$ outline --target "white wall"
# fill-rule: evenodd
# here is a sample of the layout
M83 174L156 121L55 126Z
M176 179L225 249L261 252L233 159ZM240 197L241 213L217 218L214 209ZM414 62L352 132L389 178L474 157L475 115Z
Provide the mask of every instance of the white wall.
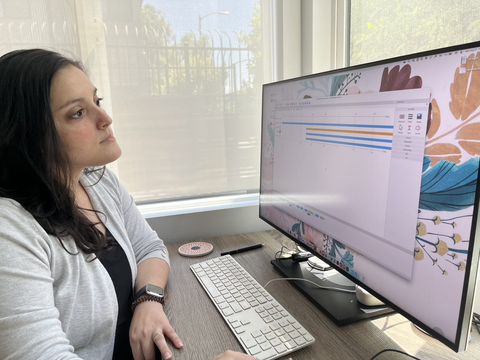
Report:
M190 241L204 239L211 237L268 230L273 229L269 225L259 218L259 208L257 204L256 206L250 206L227 209L191 213L159 217L147 218L149 224L165 242Z

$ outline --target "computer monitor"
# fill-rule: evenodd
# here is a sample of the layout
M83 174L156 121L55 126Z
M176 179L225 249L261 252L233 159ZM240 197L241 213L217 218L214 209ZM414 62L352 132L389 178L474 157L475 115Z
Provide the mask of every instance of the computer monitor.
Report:
M271 83L263 85L260 201L260 218L264 220L356 284L454 350L463 351L467 347L471 322L480 243L477 239L478 183L480 140L480 41ZM307 283L297 285L335 319L353 294L334 290L323 291ZM286 276L325 275L322 271L312 272L302 263L275 260ZM369 313L369 308L355 301L358 313ZM344 289L353 288L334 280ZM323 304L323 298L334 297ZM351 317L355 321L363 316Z

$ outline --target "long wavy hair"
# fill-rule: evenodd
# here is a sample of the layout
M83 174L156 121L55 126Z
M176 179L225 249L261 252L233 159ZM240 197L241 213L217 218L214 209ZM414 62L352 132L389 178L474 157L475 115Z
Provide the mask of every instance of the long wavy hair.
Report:
M11 51L0 58L0 196L16 200L33 216L47 233L57 237L65 250L70 253L65 245L68 235L72 237L79 249L86 254L97 253L107 246L107 238L80 210L76 204L72 186L71 171L71 164L64 146L56 128L50 104L50 93L52 80L58 71L67 66L74 66L85 72L80 63L52 51L40 49Z

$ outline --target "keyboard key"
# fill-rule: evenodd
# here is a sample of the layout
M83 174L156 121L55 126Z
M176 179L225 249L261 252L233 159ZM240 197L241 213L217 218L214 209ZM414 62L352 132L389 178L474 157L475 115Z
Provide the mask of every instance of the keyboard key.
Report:
M265 342L261 344L260 345L261 349L264 351L268 350L268 349L272 348L272 347L269 342Z
M265 323L270 323L274 321L274 320L271 316L267 316L263 318L263 319Z
M252 307L256 307L256 306L260 305L259 302L255 301L257 300L252 300L254 301L249 302Z
M249 335L244 335L246 336L241 336L240 338L242 342L245 346L248 349L257 345L256 341Z
M289 336L293 339L295 339L301 336L298 332L298 331L295 330L291 332L290 331Z
M264 311L259 313L260 317L264 318L270 315L265 311Z
M230 307L227 308L222 310L222 313L225 314L223 315L227 317L235 313L234 312Z
M280 322L279 320L279 326L280 324L283 328L284 327L289 325L289 322L285 320L281 320Z
M251 336L254 338L260 337L262 334L263 333L259 330L257 331L255 331L251 333Z
M248 302L244 301L242 301L238 304L245 310L251 308L251 307Z
M231 303L230 305L235 312L237 313L243 310L241 306L236 302Z
M301 336L299 332L295 330L294 331L289 333L290 337L294 339L299 337Z
M273 335L273 339L269 339L270 344L275 347L281 344L283 344L281 340L277 338Z
M285 332L289 333L294 331L294 329L291 325L287 325L289 326L286 326L283 328Z
M215 302L219 304L225 302L225 301L224 297L220 295L221 296L218 296L214 298Z
M274 320L278 320L282 319L282 315L280 313L276 313L272 315L272 317Z
M231 323L233 328L237 328L243 325L238 321L235 321Z
M273 339L277 339L276 335L272 332L265 334L265 337L270 341L275 340Z
M277 324L273 324L269 326L272 331L276 331L276 330L280 329L280 326Z
M261 304L263 304L267 302L267 300L264 296L260 296L255 299Z
M293 349L297 347L296 343L293 341L287 341L289 342L285 342L284 344L287 348L288 349Z
M305 335L304 336L305 340L308 342L313 342L314 340L314 338L309 334Z
M303 337L299 337L299 338L294 339L295 343L300 346L301 345L305 344L306 342L306 341Z
M269 309L268 312L271 316L272 315L276 313L277 313L276 309L272 308L273 309Z
M261 352L262 352L262 348L261 350L260 346L257 345L253 347L248 350L252 356L255 356Z
M271 329L270 328L266 326L266 327L261 328L260 331L263 333L261 334L266 334L271 332Z
M259 345L260 344L267 342L267 340L265 336L262 335L258 337L255 339Z
M277 352L272 348L270 349L269 349L260 353L260 354L255 355L256 358L260 360L268 359L272 357L273 356L277 355Z

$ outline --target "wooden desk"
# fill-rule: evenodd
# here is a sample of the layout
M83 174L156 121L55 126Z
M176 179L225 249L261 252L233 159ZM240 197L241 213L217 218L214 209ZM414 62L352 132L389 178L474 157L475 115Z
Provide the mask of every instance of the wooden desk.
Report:
M282 277L273 268L270 263L285 237L275 230L269 231L202 239L214 245L214 251L205 257L187 258L179 255L177 249L186 242L170 243L166 245L170 252L171 272L166 291L166 312L172 325L184 342L184 349L178 351L171 345L175 360L211 360L217 355L227 350L243 351L241 346L189 268L191 264L220 256L220 252L260 243L266 244L263 248L234 255L235 259L263 286L271 279ZM272 296L296 318L316 339L315 343L305 348L286 356L280 359L305 360L328 359L350 360L369 359L383 349L395 349L404 351L421 359L449 360L454 359L480 359L480 336L475 328L472 332L472 339L468 351L458 354L418 330L403 316L396 314L374 320L367 320L340 327L335 325L327 316L320 311L291 284L287 281L270 283L267 289ZM409 358L401 354L390 352L379 355L378 360L394 359L404 360Z

